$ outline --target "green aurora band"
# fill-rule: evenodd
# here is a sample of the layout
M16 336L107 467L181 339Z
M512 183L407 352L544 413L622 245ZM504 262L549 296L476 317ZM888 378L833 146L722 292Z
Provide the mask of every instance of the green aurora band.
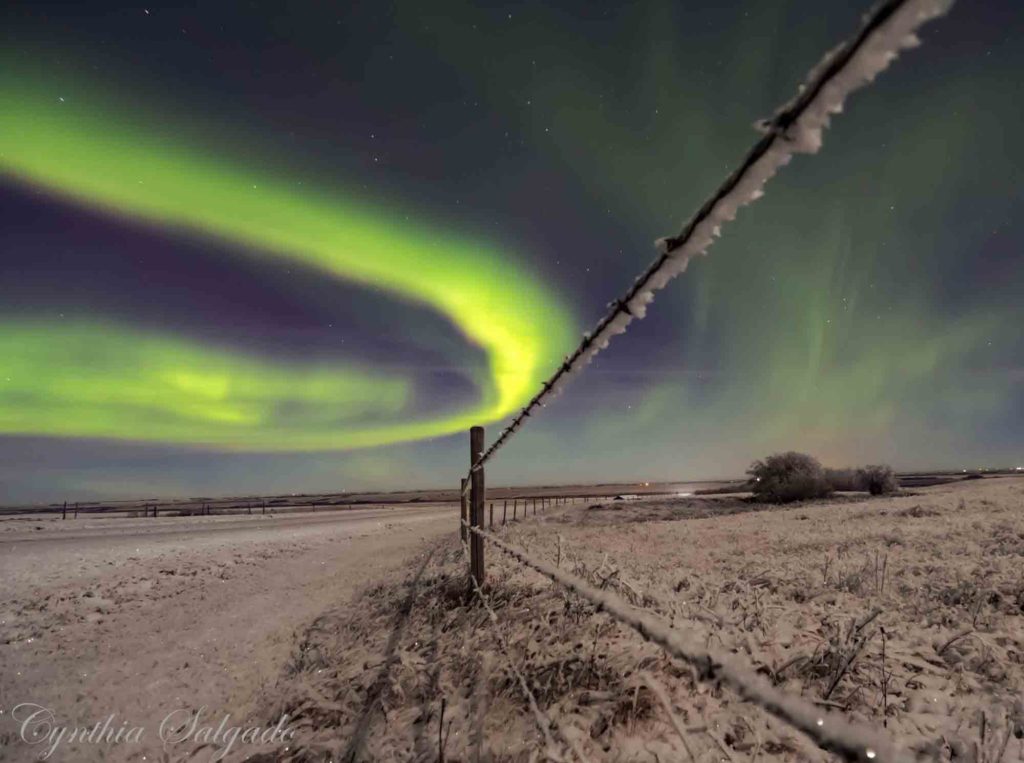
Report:
M487 354L489 375L477 381L481 398L460 412L418 419L407 410L410 383L363 368L296 367L190 345L183 339L138 332L100 321L92 324L34 323L4 326L0 383L0 433L125 439L259 451L320 450L373 446L437 436L504 417L524 403L572 340L571 319L554 294L492 243L439 230L436 226L377 210L340 192L314 189L278 172L258 171L196 147L140 120L141 109L110 97L93 85L75 87L76 97L61 101L54 83L4 66L0 75L0 100L9 105L0 117L0 173L105 212L238 245L254 256L284 258L340 279L375 288L441 312Z
M596 473L618 470L624 440L647 474L670 476L685 462L690 474L722 475L722 464L796 446L839 466L879 455L923 466L939 452L959 463L965 432L983 431L1007 411L1020 387L1011 370L999 371L1001 350L1019 341L1019 299L1007 287L943 295L959 261L970 261L991 233L983 228L1013 218L1021 194L1017 165L1023 154L1006 126L1020 124L1019 110L992 77L991 63L948 54L943 71L929 71L910 55L855 97L826 133L820 155L798 158L766 186L766 196L724 229L722 239L653 305L651 320L672 321L672 335L644 359L646 367L670 371L636 376L600 417L588 419L578 436ZM750 124L788 96L818 54L830 14L801 15L797 33L784 44L779 33L795 23L792 3L746 4L743 13L685 45L664 29L692 29L702 17L696 5L661 2L627 15L606 45L635 52L613 69L592 53L593 38L575 33L574 20L550 6L531 18L532 49L495 48L494 40L481 36L460 47L451 43L464 21L432 20L434 52L473 81L487 107L522 120L549 160L586 181L586 192L624 228L659 235L678 232L678 221L698 206L757 137ZM984 201L985 214L971 222L971 235L951 235L969 199ZM519 82L540 50L558 50L511 100L506 82ZM472 64L489 56L496 64L485 68Z
M60 435L70 426L94 436L147 440L155 429L163 441L189 443L200 433L203 439L235 447L247 447L252 430L262 437L300 447L328 441L333 429L352 419L396 416L406 407L410 391L406 381L356 369L326 366L286 369L219 349L202 349L177 340L140 334L109 324L74 323L66 327L26 323L13 326L0 335L0 351L6 359L4 405L0 410L0 429ZM360 432L354 442L374 443L372 431ZM65 367L74 373L54 373Z

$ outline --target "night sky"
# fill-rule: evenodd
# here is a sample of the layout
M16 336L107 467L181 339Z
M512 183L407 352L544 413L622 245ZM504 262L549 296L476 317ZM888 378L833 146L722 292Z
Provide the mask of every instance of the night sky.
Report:
M857 27L863 4L801 0L610 3L553 3L208 3L160 7L6 2L0 22L0 502L456 486L468 463L467 426L486 423L490 440L654 255L653 240L677 230L758 139L752 124L790 98L811 65ZM490 484L705 478L737 475L754 459L779 449L802 449L835 466L886 461L900 468L1016 466L1024 462L1024 278L1020 254L1024 239L1024 11L1017 0L960 1L949 16L923 28L923 43L848 102L816 156L797 158L682 277L556 401L530 422L487 468Z

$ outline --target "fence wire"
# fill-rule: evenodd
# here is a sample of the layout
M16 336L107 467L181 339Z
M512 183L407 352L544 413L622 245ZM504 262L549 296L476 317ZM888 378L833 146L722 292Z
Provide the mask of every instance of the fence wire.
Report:
M642 319L656 292L664 288L670 280L683 272L692 257L705 253L725 223L734 219L739 208L761 198L763 185L797 153L816 153L821 145L823 131L851 93L872 81L904 50L921 44L915 32L928 21L947 13L954 0L884 0L866 15L859 32L828 53L810 73L794 98L775 112L774 116L757 124L763 134L738 167L701 207L678 235L658 240L659 255L620 298L610 303L604 316L542 386L541 390L522 410L483 453L476 454L469 474L483 466L549 397L558 394L572 375L579 372L617 335L623 333L634 319Z
M559 749L551 735L551 729L555 730L562 741L580 763L586 763L587 759L572 739L567 735L559 724L548 716L540 707L525 677L516 666L507 640L500 629L497 615L488 598L477 582L476 578L470 575L471 584L479 600L486 610L495 638L506 658L511 669L530 708L536 725L544 739L549 758L554 758L551 752ZM468 563L470 552L467 543L462 540L462 547ZM462 522L466 527L470 527L467 522ZM556 760L562 760L560 755Z
M543 385L541 389L486 450L474 454L469 476L478 471L549 397L558 394L573 374L578 373L618 334L624 333L633 320L643 318L656 293L685 270L691 257L705 253L725 223L734 219L739 209L761 197L765 183L797 153L816 153L821 147L823 131L851 93L869 83L903 51L921 44L915 32L927 22L948 12L954 0L884 0L866 15L859 32L828 53L810 73L795 97L758 125L763 135L736 168L677 235L658 240L659 255L621 297L608 305L608 311ZM651 613L633 607L624 600L546 562L531 557L493 535L462 520L468 530L526 566L570 590L695 668L699 680L726 684L743 699L756 704L812 739L819 747L849 761L880 763L904 763L912 758L878 730L824 710L802 698L782 691L736 658L709 650L693 639L673 629ZM578 756L579 752L556 724L545 728L545 719L522 675L518 677L550 749L552 727ZM497 617L475 579L473 585L496 627ZM466 479L462 494L468 492L472 480Z
M909 763L911 756L901 751L883 734L871 726L852 722L838 714L824 710L798 696L781 691L751 668L740 663L736 658L707 649L695 640L672 628L650 613L636 608L611 592L598 589L586 581L547 562L536 559L478 527L469 526L469 531L478 535L521 563L579 595L620 622L634 629L644 638L658 644L667 652L693 666L700 681L726 684L743 699L758 705L811 738L820 748L838 755L844 760L859 763Z

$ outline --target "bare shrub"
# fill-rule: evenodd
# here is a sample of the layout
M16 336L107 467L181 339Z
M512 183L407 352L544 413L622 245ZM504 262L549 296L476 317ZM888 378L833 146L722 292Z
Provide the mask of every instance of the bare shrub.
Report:
M861 485L860 489L865 490L872 495L883 495L898 492L899 488L899 482L891 467L887 465L868 465L857 470L857 482Z
M753 493L759 498L769 501L779 503L825 497L831 494L833 490L826 477L825 471L819 461L808 455L791 451L786 453L774 454L761 461L757 461L747 470L753 481Z
M859 470L848 468L839 469L827 468L825 471L826 478L834 491L853 492L863 490L862 484L859 480Z
M900 484L891 467L887 465L869 465L858 469L846 468L839 469L829 468L825 470L825 476L833 490L844 492L858 492L865 491L875 495L884 495L898 492Z

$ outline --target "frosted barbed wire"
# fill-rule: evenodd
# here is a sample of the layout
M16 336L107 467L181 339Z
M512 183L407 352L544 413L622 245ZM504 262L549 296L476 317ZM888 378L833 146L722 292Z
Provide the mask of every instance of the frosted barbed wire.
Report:
M683 660L695 668L699 681L725 683L743 699L758 705L776 717L802 732L823 749L837 754L847 761L861 763L908 763L913 758L899 750L886 736L870 726L852 722L834 713L825 711L800 697L781 691L751 668L741 665L737 659L708 649L669 626L650 613L636 608L611 592L599 589L584 580L542 560L537 560L480 528L469 526L469 531L477 534L526 566L573 591L620 622L634 629L643 637L656 643L671 655Z
M469 473L481 467L522 425L536 408L545 406L545 399L560 392L571 376L584 368L617 335L623 333L633 320L643 318L656 293L685 270L691 258L706 251L720 233L721 225L734 219L739 209L762 197L764 184L797 153L816 153L822 145L822 134L832 115L840 113L849 94L874 80L902 51L920 45L916 31L927 22L948 12L954 0L885 0L867 14L858 33L828 53L818 65L813 68L795 97L756 127L765 134L755 145L741 164L699 209L678 236L662 238L656 243L660 253L653 263L638 277L623 297L609 304L609 311L545 383L540 391L500 434L493 444L476 458Z

